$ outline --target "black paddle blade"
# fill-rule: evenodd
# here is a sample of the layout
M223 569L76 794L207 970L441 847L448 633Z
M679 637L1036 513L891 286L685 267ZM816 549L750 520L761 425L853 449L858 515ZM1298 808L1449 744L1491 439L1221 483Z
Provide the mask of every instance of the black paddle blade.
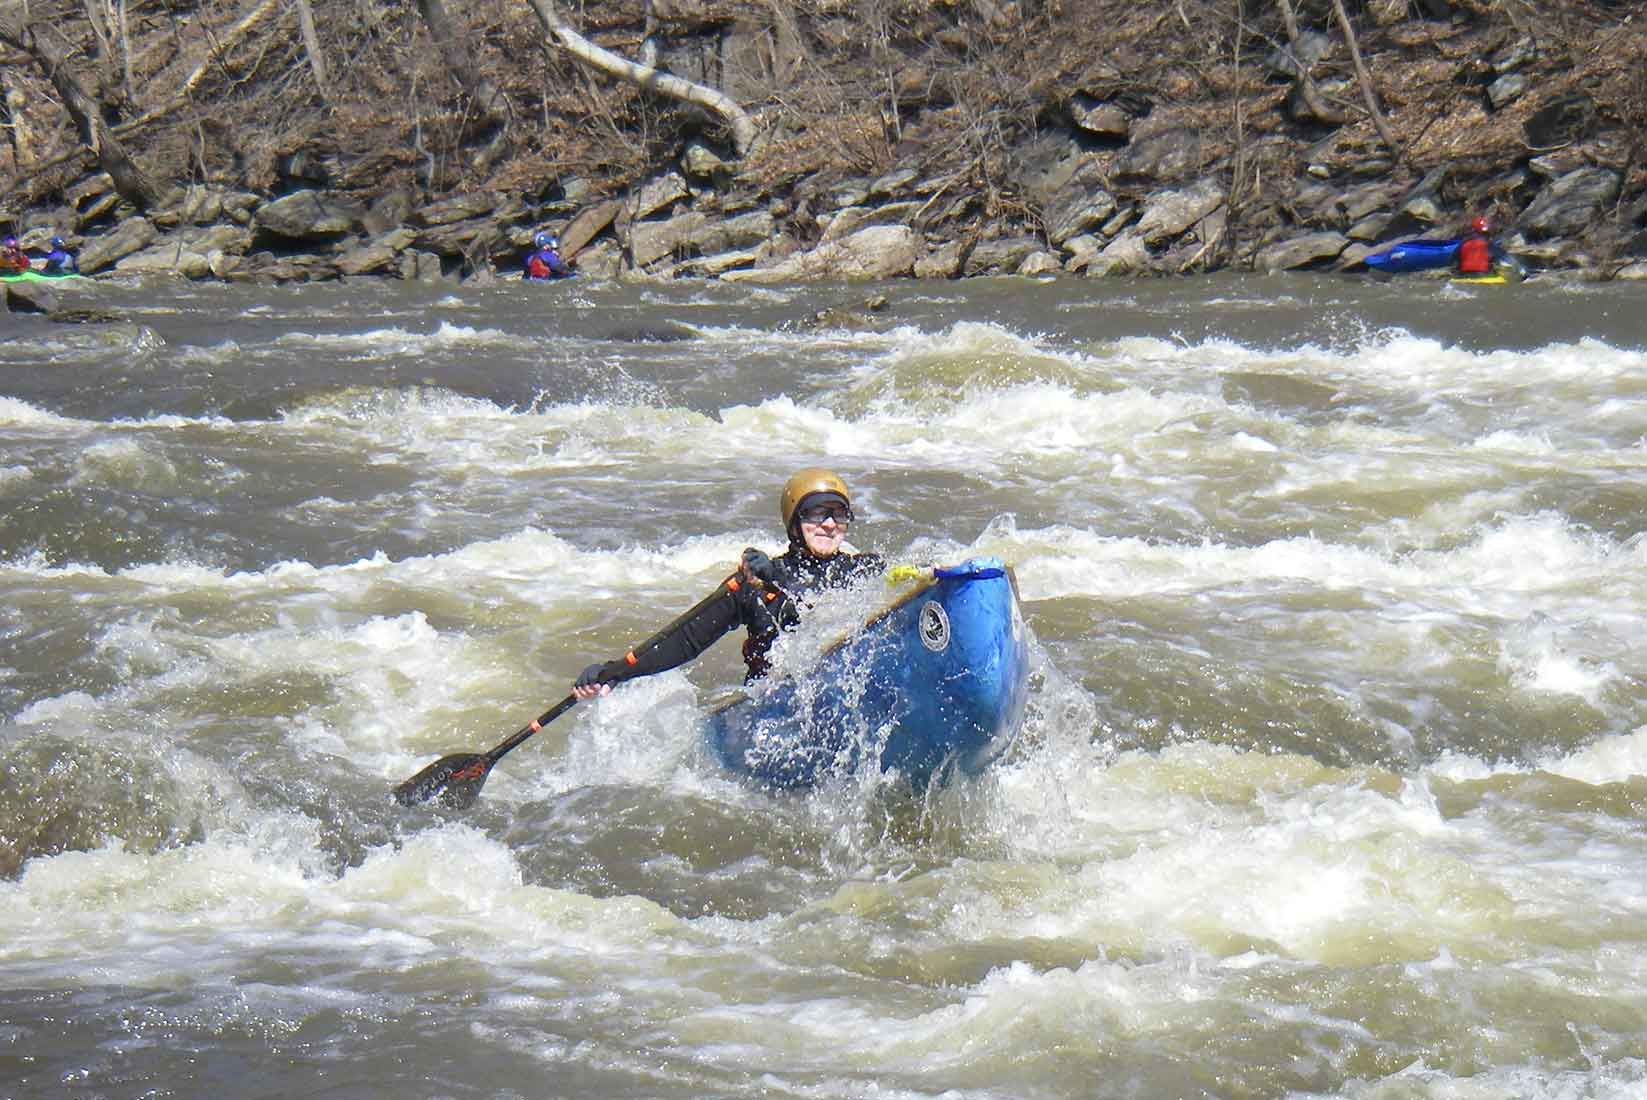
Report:
M487 754L459 753L442 757L393 789L394 798L405 807L429 801L438 795L443 805L453 809L465 809L474 803L495 761Z

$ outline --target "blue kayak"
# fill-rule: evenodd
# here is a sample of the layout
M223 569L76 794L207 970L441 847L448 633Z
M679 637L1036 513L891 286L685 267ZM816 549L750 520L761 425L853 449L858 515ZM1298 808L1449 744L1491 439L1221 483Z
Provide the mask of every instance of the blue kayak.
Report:
M917 793L957 772L972 774L982 770L1008 747L1021 725L1027 692L1027 641L1013 574L998 558L982 557L928 572L913 589L828 650L803 674L762 683L709 715L704 733L713 752L727 768L766 787L780 789L811 787L831 775L849 773L871 763L881 771L899 771Z
M1393 274L1447 267L1453 265L1461 240L1456 238L1448 240L1411 240L1395 244L1365 257L1363 262L1372 269Z

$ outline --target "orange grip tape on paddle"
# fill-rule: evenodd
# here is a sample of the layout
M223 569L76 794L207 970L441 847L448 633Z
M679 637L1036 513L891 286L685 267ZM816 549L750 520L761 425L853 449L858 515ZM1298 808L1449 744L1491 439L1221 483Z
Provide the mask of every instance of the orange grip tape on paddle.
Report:
M624 659L625 663L630 666L635 666L639 662L633 650L626 652Z

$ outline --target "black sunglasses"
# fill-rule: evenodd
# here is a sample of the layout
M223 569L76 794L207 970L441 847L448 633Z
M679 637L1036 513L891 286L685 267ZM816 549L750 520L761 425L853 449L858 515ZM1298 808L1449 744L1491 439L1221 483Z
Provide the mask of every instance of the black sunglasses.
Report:
M817 505L802 509L798 514L801 522L814 525L818 525L832 518L838 525L844 526L851 521L852 515L849 509L837 504Z

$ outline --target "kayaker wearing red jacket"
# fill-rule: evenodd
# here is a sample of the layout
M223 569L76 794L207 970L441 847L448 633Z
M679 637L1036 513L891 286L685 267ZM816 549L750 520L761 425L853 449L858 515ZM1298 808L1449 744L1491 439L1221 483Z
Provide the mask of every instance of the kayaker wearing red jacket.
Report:
M880 555L854 552L845 546L845 530L854 517L847 485L827 469L809 468L792 475L782 492L780 510L790 542L786 552L774 559L754 547L745 550L738 570L704 599L657 634L618 659L589 665L575 682L572 694L581 700L608 693L614 683L669 670L690 661L741 624L748 630L743 652L747 667L746 684L768 672L767 652L780 633L797 625L810 597L825 589L845 588L860 577L884 573L886 566Z
M1471 219L1467 232L1461 241L1457 253L1456 264L1458 273L1464 275L1483 275L1491 273L1495 259L1500 257L1499 251L1488 238L1489 222L1485 217L1477 215Z
M534 251L525 258L523 266L523 276L530 280L546 280L572 277L573 273L559 253L559 242L556 236L546 231L539 231L534 238Z
M3 247L0 247L0 273L17 273L26 272L31 269L31 263L27 255L21 248L17 237L9 234L4 240Z

